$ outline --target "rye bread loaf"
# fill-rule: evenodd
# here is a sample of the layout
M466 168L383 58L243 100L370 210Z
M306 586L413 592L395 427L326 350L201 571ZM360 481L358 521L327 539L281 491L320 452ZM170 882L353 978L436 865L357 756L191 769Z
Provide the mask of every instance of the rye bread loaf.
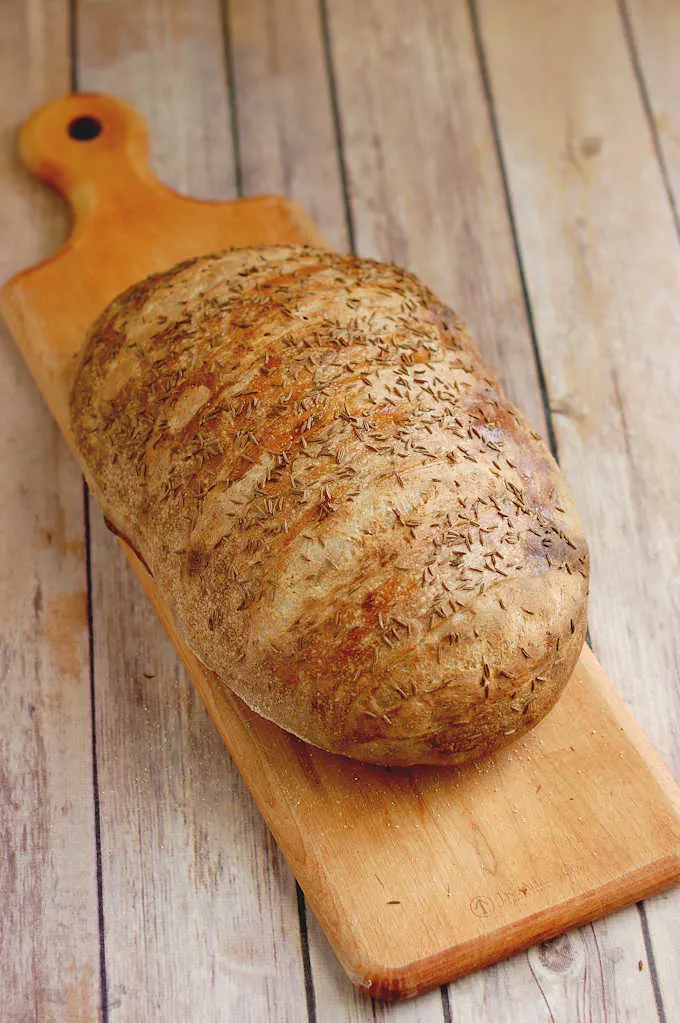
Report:
M392 265L301 247L278 246L234 250L192 260L136 284L110 304L89 332L78 358L71 398L72 431L93 488L114 530L127 539L153 574L178 629L197 656L256 711L318 747L380 764L459 764L491 752L537 723L555 703L577 660L585 636L589 554L571 495L549 451L501 389L458 319L416 277Z

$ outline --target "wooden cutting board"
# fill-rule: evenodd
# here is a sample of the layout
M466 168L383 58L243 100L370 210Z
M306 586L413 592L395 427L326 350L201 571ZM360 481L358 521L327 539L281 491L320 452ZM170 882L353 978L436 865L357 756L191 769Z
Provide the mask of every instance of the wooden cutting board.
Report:
M484 763L465 769L380 769L317 751L254 714L194 658L173 629L154 583L129 549L125 551L176 646L219 731L352 982L379 998L408 997L665 888L680 878L680 792L587 648L557 708L528 736ZM67 97L38 111L21 130L19 151L29 170L67 196L75 214L71 237L55 256L11 279L2 292L2 311L47 403L69 441L67 402L73 357L89 324L114 295L136 280L187 257L234 245L271 242L323 242L307 214L283 197L263 197L226 202L202 202L181 196L161 184L146 166L147 131L136 111L106 96L80 94Z

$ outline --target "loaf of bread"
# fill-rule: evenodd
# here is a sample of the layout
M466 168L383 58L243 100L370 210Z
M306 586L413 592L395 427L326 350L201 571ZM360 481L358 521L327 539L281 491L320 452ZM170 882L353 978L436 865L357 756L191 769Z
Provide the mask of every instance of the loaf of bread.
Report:
M589 554L571 495L546 446L504 394L460 322L416 277L392 265L303 247L277 246L234 250L192 260L138 283L112 302L91 329L78 356L70 404L72 429L88 478L113 529L126 539L153 575L179 631L199 659L256 711L314 745L355 758L386 765L460 764L494 751L536 724L552 707L573 670L585 637Z

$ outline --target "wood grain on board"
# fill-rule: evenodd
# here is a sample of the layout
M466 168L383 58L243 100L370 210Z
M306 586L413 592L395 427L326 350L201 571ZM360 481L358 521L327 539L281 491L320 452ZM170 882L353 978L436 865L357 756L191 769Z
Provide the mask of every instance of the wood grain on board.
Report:
M97 1018L100 999L94 807L92 793L92 748L82 481L77 468L3 324L0 330L0 461L4 478L0 496L0 678L2 682L0 745L0 1019L89 1022ZM68 89L67 22L64 9L58 3L30 10L18 0L3 5L0 38L0 187L4 193L0 208L0 275L1 279L52 252L65 236L66 221L64 204L31 181L15 160L15 130L34 108Z
M680 571L677 526L680 510L680 477L677 471L677 397L680 392L680 250L675 226L620 11L614 3L591 5L584 0L568 5L521 2L510 9L499 0L482 0L480 17L518 233L563 465L571 479L592 547L591 633L595 650L618 688L677 777L679 773L680 692L678 688L678 621L680 617ZM678 35L678 14L670 15L671 4L651 4L642 16L642 5L633 5L631 22L653 103L663 104L670 125L680 117L678 102L670 91L661 98L670 41ZM678 896L677 890L647 904L645 913L659 985L657 995L670 1019L680 1015ZM660 32L667 40L650 48L645 42Z

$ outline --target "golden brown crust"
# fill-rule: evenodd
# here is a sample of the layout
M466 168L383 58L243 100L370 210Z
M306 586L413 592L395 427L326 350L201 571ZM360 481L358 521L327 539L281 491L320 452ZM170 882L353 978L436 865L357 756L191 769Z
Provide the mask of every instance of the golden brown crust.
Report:
M588 550L569 490L545 446L504 394L456 317L417 278L393 266L312 249L282 246L237 250L197 259L145 280L114 301L90 330L79 359L71 401L72 431L106 514L148 562L177 626L196 654L257 711L322 748L380 764L461 763L488 753L534 725L551 708L575 665L586 631Z

